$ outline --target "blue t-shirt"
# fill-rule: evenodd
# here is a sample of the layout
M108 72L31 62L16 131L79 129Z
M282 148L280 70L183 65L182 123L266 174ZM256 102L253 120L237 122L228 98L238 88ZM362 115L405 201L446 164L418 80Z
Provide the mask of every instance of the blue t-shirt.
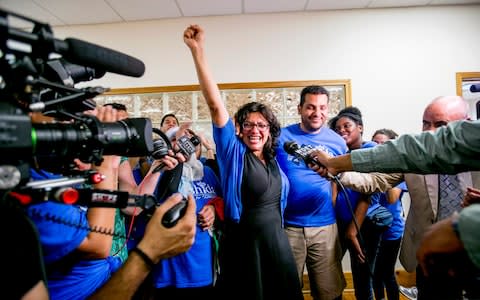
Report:
M186 252L178 255L174 257L162 260L155 266L153 276L153 281L156 288L161 288L170 286L180 288L187 288L207 286L213 284L213 268L212 239L207 231L203 231L197 222L195 240L191 248ZM202 180L197 181L193 181L193 193L196 203L197 213L213 198L217 196L221 196L219 180L213 171L208 167L204 167L204 176Z
M358 204L358 203L362 197L369 197L358 192L348 188L345 189L345 191L348 196L339 188L335 208L336 214L338 221L344 224L348 224L352 221L353 215ZM382 193L375 193L370 196L370 203L368 208L367 213L379 206L379 198ZM361 149L374 147L378 144L370 141L362 144Z
M284 215L285 223L288 226L305 227L316 227L329 225L335 223L335 216L332 199L332 195L331 182L319 175L308 167L303 161L285 152L283 146L285 142L294 141L301 147L306 146L310 146L314 148L323 150L333 156L341 155L346 153L348 149L344 140L336 133L327 127L323 127L319 133L312 134L302 131L299 124L294 124L282 129L277 150L277 159L282 169L286 174L290 183L290 191L288 195L287 204Z
M67 259L62 261L78 247L88 234L89 223L87 217L87 209L83 207L56 202L52 200L28 206L27 213L37 227L43 252L45 264L48 268L48 288L51 299L85 299L106 282L121 265L121 260L117 257L109 257L105 259ZM58 178L59 176L47 172L31 170L31 179L38 180Z
M387 200L386 193L381 193L380 204L387 208L391 212L393 216L393 221L390 227L387 228L384 232L382 236L382 240L395 240L400 239L403 235L404 231L405 223L404 217L402 216L403 210L401 199L405 191L407 191L407 187L405 182L403 182L395 187L402 190L402 191L398 199L393 204L389 204Z

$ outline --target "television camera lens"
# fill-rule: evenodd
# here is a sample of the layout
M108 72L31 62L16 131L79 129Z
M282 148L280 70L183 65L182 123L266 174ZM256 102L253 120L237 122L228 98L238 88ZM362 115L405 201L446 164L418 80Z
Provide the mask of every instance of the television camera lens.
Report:
M151 137L151 119L141 118L124 119L120 121L109 123L105 123L99 122L96 118L89 116L82 121L84 122L76 121L72 123L57 123L35 124L32 129L32 137L33 153L38 164L42 167L52 170L57 170L62 167L64 162L71 163L76 157L85 162L92 162L97 163L101 161L102 155L117 155L131 157L148 155L153 149L153 145Z

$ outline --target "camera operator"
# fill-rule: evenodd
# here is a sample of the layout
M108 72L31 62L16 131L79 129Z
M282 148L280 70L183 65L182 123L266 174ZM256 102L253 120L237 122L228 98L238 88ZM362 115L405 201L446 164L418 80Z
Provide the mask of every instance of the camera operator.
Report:
M173 194L161 205L155 211L147 226L144 237L137 247L147 256L138 253L130 255L124 265L102 286L88 299L131 299L137 289L152 269L152 265L163 259L174 256L188 250L193 243L196 227L195 202L192 197L188 197L188 205L185 215L174 227L167 229L161 225L161 220L166 211L172 207L182 199L181 194ZM2 295L7 299L38 300L45 300L49 299L46 281L43 271L43 266L40 247L37 238L37 233L31 223L20 210L8 210L2 209L0 221L5 226L13 226L14 230L6 230L6 240L17 242L13 246L16 251L10 251L8 256L3 256L8 268L11 272L7 278L2 281L2 285L5 284ZM7 220L15 221L7 224Z
M87 297L105 282L121 265L120 257L114 257L109 255L112 244L113 235L104 233L113 233L115 213L115 209L102 207L91 207L87 208L82 206L65 204L52 201L30 204L26 210L27 214L37 226L42 246L47 273L49 294L52 299L71 298L83 299ZM118 168L120 157L111 155L103 157L103 161L100 166L92 165L94 169L103 176L103 180L93 186L97 189L116 190L117 186ZM88 112L95 114L100 121L107 122L113 122L117 120L117 113L115 109L108 108L99 108L97 112ZM35 180L50 179L60 177L42 169L31 169L31 177ZM89 231L83 228L92 228L95 230Z
M98 118L73 114L96 107L91 99L107 90L102 87L74 88L75 83L101 77L107 72L137 77L143 76L145 68L142 61L120 52L73 38L62 40L54 39L50 25L0 9L0 27L4 33L0 39L0 76L2 83L0 88L2 124L1 144L3 159L0 165L0 185L2 196L0 200L1 225L10 247L1 247L3 260L0 267L10 273L6 280L2 280L2 296L8 299L76 299L85 299L105 283L120 265L119 259L109 256L112 238L116 233L112 230L115 209L110 208L125 205L125 193L116 192L120 159L117 154L142 155L151 149L151 121L141 118L117 122L116 111L109 108L99 108ZM195 203L189 198L184 216L174 228L164 228L160 221L167 211L183 198L174 194L156 209L146 200L143 207L152 208L152 221L147 226L145 235L121 272L98 291L102 298L109 298L121 289L122 296L130 298L142 279L159 260L185 251L192 245L195 232ZM43 112L59 118L75 119L71 124L32 124L38 113L29 118L29 112ZM32 32L11 26L11 20L30 23ZM95 190L73 188L66 192L75 183L95 183ZM173 168L182 157L171 155L162 164ZM94 170L84 170L92 161ZM63 204L74 202L78 200L83 204ZM74 171L74 162L78 164L78 169Z
M112 243L112 236L104 233L117 233L112 231L116 209L110 208L91 207L87 209L73 205L68 205L51 202L45 202L40 204L30 206L27 210L36 224L40 232L40 237L45 253L44 257L47 265L48 288L52 299L70 297L86 298L105 282L121 265L121 258L109 255ZM95 167L105 179L94 187L100 189L117 190L118 170L120 163L120 156L104 156L104 160L99 167ZM109 107L98 108L97 117L100 121L111 122L118 120L117 111ZM32 170L33 178L50 178L55 175L50 174L43 170ZM162 161L166 166L175 167L178 163L173 156L166 156ZM96 228L98 232L88 232L79 228L85 226ZM65 223L76 224L72 227L66 226ZM52 216L59 222L51 222ZM49 218L44 218L48 213ZM59 236L58 232L63 232Z

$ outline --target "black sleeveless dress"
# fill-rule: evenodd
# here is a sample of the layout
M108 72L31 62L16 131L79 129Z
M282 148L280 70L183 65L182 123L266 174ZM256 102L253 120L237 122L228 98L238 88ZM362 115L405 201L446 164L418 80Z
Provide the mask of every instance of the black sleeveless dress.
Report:
M243 209L239 224L230 223L226 224L224 251L222 299L290 300L303 299L294 259L287 237L282 227L280 206L281 188L281 176L275 160L269 160L265 166L253 153L248 151L245 156L245 162L242 187L242 201Z

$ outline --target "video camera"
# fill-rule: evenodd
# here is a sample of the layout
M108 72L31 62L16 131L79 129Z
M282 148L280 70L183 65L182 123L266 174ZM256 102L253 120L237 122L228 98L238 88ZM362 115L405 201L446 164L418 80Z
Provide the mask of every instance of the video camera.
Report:
M143 76L145 68L143 62L125 54L70 37L64 40L55 39L49 25L0 9L0 147L1 151L0 164L0 190L10 190L17 187L25 186L29 179L29 168L40 168L66 175L73 171L73 160L77 158L86 163L101 164L103 155L138 156L149 155L153 150L151 120L144 118L133 118L111 123L102 123L95 117L83 113L96 107L95 102L91 99L109 89L101 87L74 88L75 83L100 78L107 72L137 77ZM30 113L39 113L53 117L61 122L38 124L31 121ZM33 29L29 31L15 28L9 24L15 20L29 23Z

